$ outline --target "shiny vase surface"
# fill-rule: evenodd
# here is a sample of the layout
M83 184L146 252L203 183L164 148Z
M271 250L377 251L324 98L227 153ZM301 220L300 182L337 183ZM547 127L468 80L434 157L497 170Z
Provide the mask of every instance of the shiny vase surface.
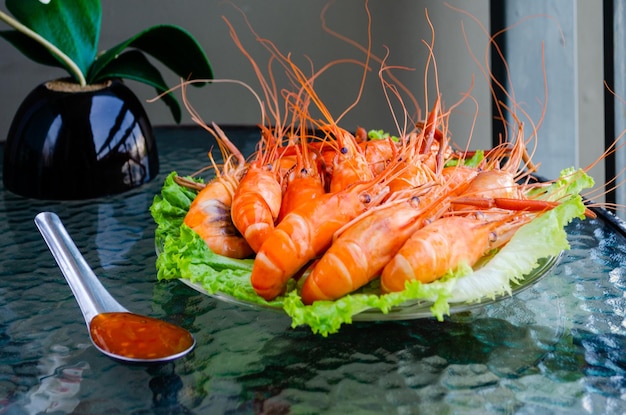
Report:
M115 80L82 88L75 84L61 80L41 84L28 95L17 111L9 131L5 147L3 174L5 188L19 195L32 198L64 200L85 199L124 192L148 182L157 175L159 167L158 155L152 128L144 109L135 95L120 81Z

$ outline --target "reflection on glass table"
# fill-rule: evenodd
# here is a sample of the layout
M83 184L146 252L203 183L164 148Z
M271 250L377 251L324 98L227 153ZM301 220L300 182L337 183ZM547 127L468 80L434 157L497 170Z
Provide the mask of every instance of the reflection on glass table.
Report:
M567 227L571 247L548 274L519 294L488 305L454 314L442 322L428 318L404 321L356 322L325 338L312 334L307 327L292 328L289 317L271 310L259 310L213 299L177 281L156 282L154 224L148 210L166 175L174 170L187 175L204 165L212 140L196 128L157 128L161 173L149 184L121 195L84 201L54 202L20 198L3 189L0 204L0 244L3 254L0 276L0 412L24 414L56 408L58 413L227 413L572 413L626 413L626 362L623 351L626 347L626 236L621 223L608 216L574 222ZM34 215L44 210L57 212L107 289L124 305L140 313L171 321L192 331L199 344L193 353L174 363L158 366L129 366L120 364L100 354L90 345L79 311L68 287L33 223ZM247 128L234 128L227 131L243 142L252 133Z

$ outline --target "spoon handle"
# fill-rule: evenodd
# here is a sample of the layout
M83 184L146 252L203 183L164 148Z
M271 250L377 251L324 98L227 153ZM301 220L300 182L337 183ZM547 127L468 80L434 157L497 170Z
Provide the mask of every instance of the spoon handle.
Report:
M100 282L74 243L60 219L54 212L41 212L35 218L35 222L72 291L77 301L88 327L92 318L103 312L123 312L128 311L114 299Z

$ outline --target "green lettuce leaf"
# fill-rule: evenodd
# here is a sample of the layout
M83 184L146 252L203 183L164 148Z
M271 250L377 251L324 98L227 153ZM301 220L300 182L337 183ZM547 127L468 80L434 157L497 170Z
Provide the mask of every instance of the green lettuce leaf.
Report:
M157 275L158 280L182 278L200 286L209 294L222 293L244 301L279 307L283 305L281 300L267 302L255 293L249 280L253 259L232 259L212 252L198 235L184 223L184 218L197 192L179 185L173 180L177 172L172 172L166 178L160 195L156 195L150 209L151 213L157 225L155 233L155 241L159 254L156 261Z
M390 139L395 142L399 142L400 140L397 136L393 136L383 130L369 130L367 134L369 140L384 140L388 138L392 138Z
M484 159L484 150L477 150L470 158L466 159L451 159L445 163L445 167L449 167L454 166L461 165L474 168L479 166L479 165Z
M510 283L518 283L539 265L539 260L549 256L557 256L564 250L569 250L569 245L564 227L575 218L584 218L585 207L580 196L575 195L567 201L540 216L519 229L505 246L481 268L468 275L459 278L456 282L456 287L449 300L456 303L478 301L486 297L493 297L506 293L510 293L511 288Z
M540 187L533 189L528 192L528 196L534 198L541 200L558 201L580 193L583 190L594 186L594 180L581 169L568 168L561 171L559 178L546 187Z
M297 282L291 281L285 295L268 302L254 293L249 280L253 260L239 260L227 258L213 253L195 232L183 223L184 217L196 193L182 187L173 180L175 173L171 173L166 179L160 196L156 196L151 207L151 213L157 225L156 235L157 245L161 250L157 260L158 279L170 279L181 278L196 284L210 294L224 294L246 302L283 309L292 318L292 326L308 325L313 332L325 336L337 332L343 324L350 324L354 316L367 310L374 309L387 313L397 306L420 302L429 305L433 316L441 320L447 315L451 304L474 302L511 292L511 284L520 282L524 276L534 270L542 258L559 255L561 251L570 249L564 227L575 218L584 218L585 207L578 193L583 189L593 185L593 180L581 170L566 169L560 179L551 184L549 190L541 190L544 198L561 202L557 207L541 215L518 230L510 241L476 271L465 265L451 271L443 278L428 284L423 284L418 281L407 283L405 291L380 295L378 279L354 293L333 301L320 301L305 306L298 292Z

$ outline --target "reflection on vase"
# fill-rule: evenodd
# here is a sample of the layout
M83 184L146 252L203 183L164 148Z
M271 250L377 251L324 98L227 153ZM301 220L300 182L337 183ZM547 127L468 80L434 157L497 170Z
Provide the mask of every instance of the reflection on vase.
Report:
M11 126L6 143L4 163L4 182L7 189L22 196L46 199L83 199L118 193L134 188L154 178L158 172L159 165L157 151L151 125L141 104L132 92L120 81L113 81L100 86L77 92L68 92L66 82L42 84L31 93L20 106Z

